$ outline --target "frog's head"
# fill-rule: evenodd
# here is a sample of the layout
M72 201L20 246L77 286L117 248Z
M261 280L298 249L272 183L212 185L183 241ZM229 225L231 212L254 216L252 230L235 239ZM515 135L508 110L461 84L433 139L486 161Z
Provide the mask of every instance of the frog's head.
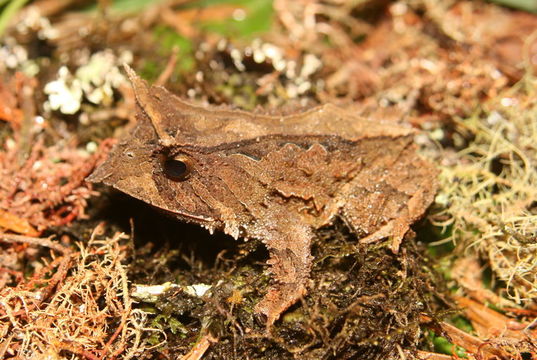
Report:
M211 147L196 145L196 132L194 126L197 108L182 102L164 89L159 87L149 87L127 67L136 96L137 114L137 124L111 151L106 160L86 179L91 182L101 182L163 210L184 220L197 223L211 230L219 228L236 237L239 236L237 213L241 206L218 179L212 179L214 166L219 166L218 153Z

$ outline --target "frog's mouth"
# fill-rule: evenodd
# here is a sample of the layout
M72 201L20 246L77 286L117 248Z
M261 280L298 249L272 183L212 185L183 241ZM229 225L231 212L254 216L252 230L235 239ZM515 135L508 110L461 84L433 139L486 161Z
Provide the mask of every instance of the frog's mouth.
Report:
M112 171L106 171L106 167L101 166L92 173L86 180L93 183L102 183L112 187L126 194L144 202L166 213L171 216L177 217L184 221L197 223L207 228L212 224L219 222L215 218L210 216L191 213L182 209L172 208L163 201L153 181L151 172L146 172L142 171L136 176L119 177L118 174Z
M211 217L199 215L192 214L185 211L172 210L164 206L160 206L149 202L150 205L156 208L165 212L171 216L178 217L187 222L194 222L204 227L209 228L209 224L213 224L217 222L217 219ZM145 202L147 202L142 199L138 199ZM212 228L215 226L210 226Z

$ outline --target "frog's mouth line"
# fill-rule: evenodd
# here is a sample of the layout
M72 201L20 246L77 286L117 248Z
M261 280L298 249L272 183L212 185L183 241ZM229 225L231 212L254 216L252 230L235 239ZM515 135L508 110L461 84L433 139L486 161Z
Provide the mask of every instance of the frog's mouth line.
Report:
M114 185L111 185L116 189L147 204L168 214L172 216L184 218L183 219L188 222L190 221L195 222L203 226L207 223L215 223L219 221L212 217L208 217L197 215L192 214L185 211L179 211L176 209L171 209L161 205L157 204L152 201L149 201L138 194L130 192L124 189L122 189Z
M145 203L170 215L183 218L186 222L187 221L195 222L203 226L207 224L214 223L218 223L219 221L213 217L209 217L197 215L192 214L185 211L177 211L177 209L171 209L162 205L149 200L142 195L131 189L122 186L117 183L112 181L108 181L108 178L113 174L99 174L95 175L95 172L86 179L91 182L101 182L106 185L114 188L117 190Z
M189 221L190 220L202 225L205 223L213 223L218 221L215 218L196 215L190 214L186 212L179 212L175 210L170 210L164 207L153 204L149 204L152 206L166 212L170 214L170 215L184 217L185 221Z

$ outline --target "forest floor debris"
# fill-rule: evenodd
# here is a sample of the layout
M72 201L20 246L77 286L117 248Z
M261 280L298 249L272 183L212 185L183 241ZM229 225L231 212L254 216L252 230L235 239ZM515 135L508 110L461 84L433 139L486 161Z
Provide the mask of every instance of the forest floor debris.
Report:
M537 224L537 148L537 15L482 2L411 0L390 2L253 0L202 7L197 1L168 1L148 6L144 10L122 9L120 3L34 0L16 12L1 12L0 70L0 358L147 359L184 356L188 359L348 358L493 359L536 359ZM268 337L251 311L269 281L263 272L266 255L256 242L236 243L225 237L210 238L203 232L175 223L136 203L103 189L101 196L84 180L120 133L132 126L134 97L121 72L120 64L129 63L149 81L156 81L190 100L272 112L288 112L328 101L353 108L365 117L409 123L422 132L415 138L425 155L439 163L441 187L429 220L417 229L418 242L405 242L398 256L381 247L356 247L340 223L322 233L313 248L317 258L311 278L316 290L289 310ZM138 298L133 291L161 285L161 296ZM132 232L134 240L127 239L121 232Z

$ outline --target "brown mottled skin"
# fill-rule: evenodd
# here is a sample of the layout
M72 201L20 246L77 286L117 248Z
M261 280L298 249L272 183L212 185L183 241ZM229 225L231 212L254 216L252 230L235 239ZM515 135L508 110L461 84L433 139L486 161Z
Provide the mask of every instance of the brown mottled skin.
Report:
M416 155L412 130L403 126L370 121L333 105L326 105L295 115L278 117L192 105L181 100L161 87L149 86L127 67L136 94L138 123L128 136L118 143L105 162L88 179L94 182L102 182L166 211L183 220L200 224L211 231L220 229L234 238L260 238L270 251L269 263L275 280L265 297L256 307L256 312L266 315L268 327L290 306L305 294L312 260L310 246L315 230L332 223L336 217L341 217L364 243L386 238L392 238L392 248L396 251L409 226L422 216L432 201L436 190L436 171L433 166ZM179 159L188 166L189 174L184 180L167 176L163 163L168 159Z

